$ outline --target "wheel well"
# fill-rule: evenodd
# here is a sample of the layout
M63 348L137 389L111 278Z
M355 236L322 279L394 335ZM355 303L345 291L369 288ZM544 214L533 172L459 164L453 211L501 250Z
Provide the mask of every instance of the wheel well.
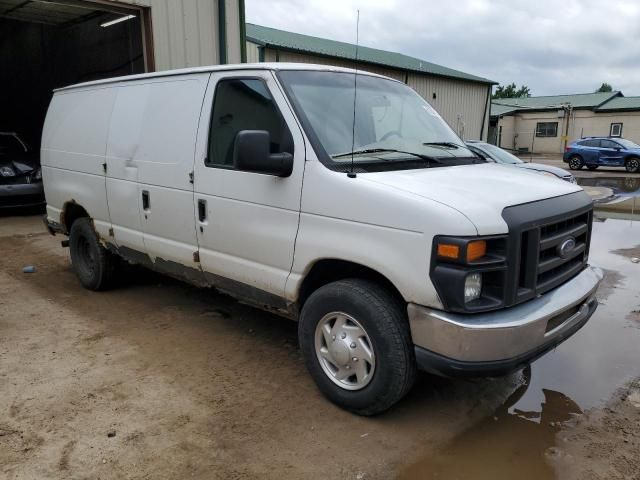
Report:
M625 165L629 160L633 159L637 159L640 160L640 157L638 155L632 154L630 155L628 155L625 159Z
M402 302L405 303L404 298L392 282L383 275L376 271L368 267L355 263L343 260L333 259L323 259L315 263L304 279L300 288L298 299L298 306L300 310L309 296L317 289L329 283L347 278L360 278L369 280L375 282L384 287Z
M89 217L89 215L83 207L72 201L65 204L62 210L60 217L61 222L64 226L66 233L69 233L74 222L79 218L85 217Z

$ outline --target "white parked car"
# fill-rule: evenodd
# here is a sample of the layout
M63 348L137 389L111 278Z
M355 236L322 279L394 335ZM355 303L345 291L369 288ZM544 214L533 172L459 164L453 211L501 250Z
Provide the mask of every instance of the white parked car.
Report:
M603 274L588 261L593 202L579 187L518 169L509 169L483 161L471 153L428 103L403 83L365 72L357 72L357 100L354 104L354 70L299 64L263 64L186 69L90 82L56 90L49 108L42 138L42 163L47 205L47 225L51 232L68 235L72 263L82 285L93 290L105 289L114 281L119 257L202 286L212 286L256 306L298 320L300 345L307 367L322 392L335 403L363 415L380 413L402 398L413 385L417 369L448 375L494 375L517 369L551 349L583 326L597 307L595 292Z
M491 144L474 140L467 140L466 145L470 150L486 160L491 162L495 162L499 164L522 168L534 171L572 183L577 183L575 177L569 172L561 168L551 166L539 163L525 162L509 152L501 148Z

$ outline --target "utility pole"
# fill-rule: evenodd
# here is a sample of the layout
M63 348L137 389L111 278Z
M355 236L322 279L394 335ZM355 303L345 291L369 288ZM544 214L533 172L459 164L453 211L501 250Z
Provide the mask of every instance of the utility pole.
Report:
M562 148L562 152L564 152L567 146L568 142L569 125L571 117L572 111L572 104L567 104L563 106L565 113L565 117L564 134L562 137L563 143Z

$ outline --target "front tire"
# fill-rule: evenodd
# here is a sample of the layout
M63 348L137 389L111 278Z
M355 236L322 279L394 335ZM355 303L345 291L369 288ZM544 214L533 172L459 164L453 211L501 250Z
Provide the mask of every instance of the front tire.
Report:
M578 155L574 155L569 158L568 164L569 163L570 170L579 170L583 167L584 163L582 158Z
M298 329L299 341L306 367L323 394L334 403L357 414L370 416L384 412L406 395L413 385L416 375L416 365L405 305L387 290L374 282L360 279L345 279L328 284L318 289L307 299L301 312Z
M640 160L636 157L631 157L633 158L628 158L625 163L625 167L627 172L632 173L637 173L640 169Z
M113 283L115 276L118 258L101 245L89 218L83 217L73 222L69 236L69 246L72 265L77 276L83 286L88 289L96 291L108 289Z

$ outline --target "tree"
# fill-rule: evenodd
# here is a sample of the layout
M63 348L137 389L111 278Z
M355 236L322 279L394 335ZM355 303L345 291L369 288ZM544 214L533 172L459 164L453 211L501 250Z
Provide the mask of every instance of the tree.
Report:
M493 99L508 98L517 98L530 97L531 95L529 87L523 85L518 89L515 83L513 83L504 86L500 84L496 89L495 93L492 96Z
M595 93L606 92L612 92L613 90L612 86L609 84L605 82L603 82L601 86L595 91Z

